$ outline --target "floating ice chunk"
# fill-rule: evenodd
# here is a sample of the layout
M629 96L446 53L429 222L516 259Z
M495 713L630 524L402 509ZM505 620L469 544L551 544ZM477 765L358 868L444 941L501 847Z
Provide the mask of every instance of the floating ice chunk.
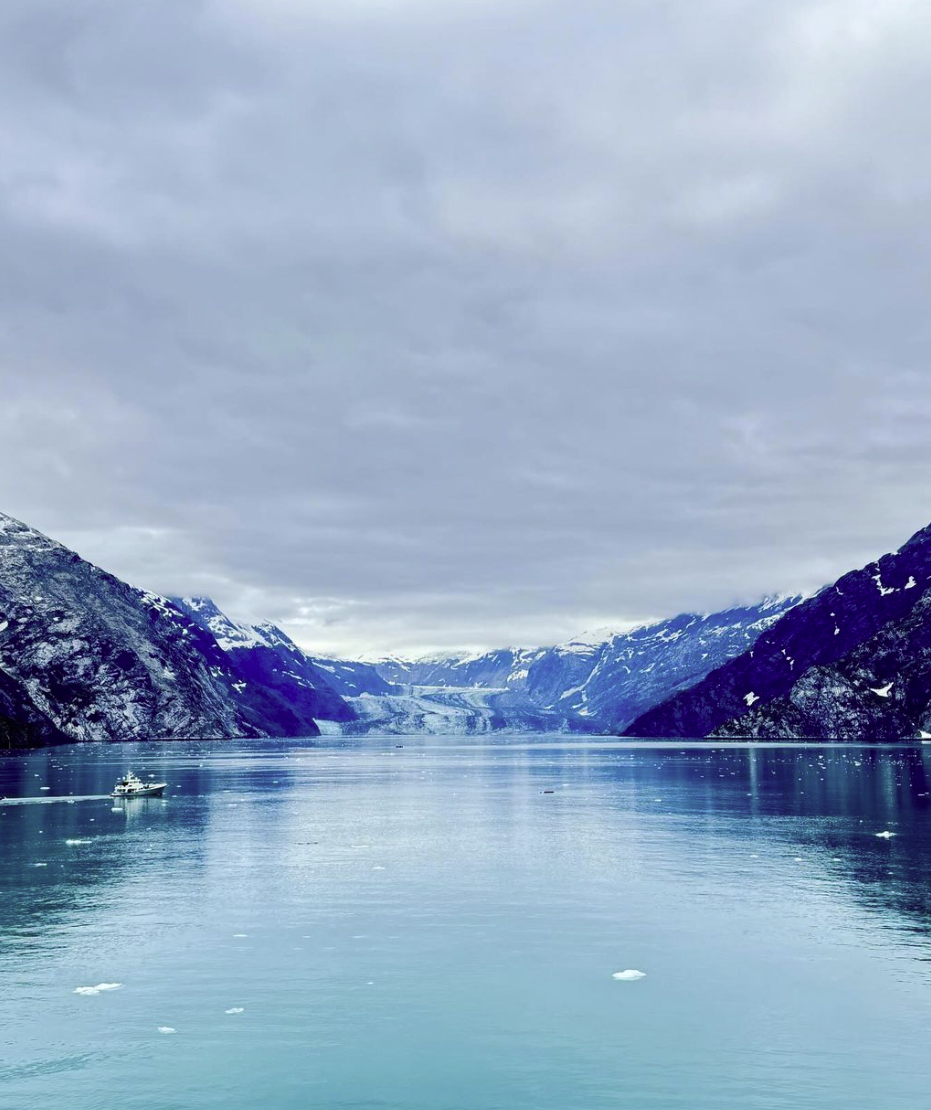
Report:
M46 785L46 786L39 787L41 791L49 791L50 787Z
M627 969L613 973L612 978L618 981L636 981L645 977L647 973L634 969Z
M896 835L893 831L885 830L874 835L878 838L887 839L893 838Z
M894 681L890 681L886 686L879 688L871 688L871 692L882 698L888 698L894 685Z
M233 1015L238 1014L244 1012L244 1007L232 1007L225 1010L225 1014L229 1015Z
M102 992L110 991L118 989L123 985L119 983L100 983L95 986L83 986L75 988L74 993L87 996L96 995Z
M91 843L90 839L74 838L70 838L65 841L66 845L71 846L82 845Z
M248 934L242 933L237 933L232 935L235 938L247 938Z
M166 1026L159 1026L157 1029L158 1033L167 1035L174 1034L178 1031L174 1027Z

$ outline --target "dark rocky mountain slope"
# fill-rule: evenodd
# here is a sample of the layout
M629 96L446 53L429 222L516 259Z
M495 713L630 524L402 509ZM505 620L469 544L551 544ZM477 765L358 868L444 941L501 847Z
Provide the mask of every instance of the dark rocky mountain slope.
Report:
M244 674L211 634L162 597L136 589L86 561L69 549L10 517L0 514L0 743L9 746L63 740L117 740L159 737L221 737L318 734L311 705L296 705Z
M270 623L255 625L236 622L220 610L210 598L202 597L172 598L172 603L212 636L248 686L262 689L302 719L352 720L353 713L325 674L281 629Z
M638 736L861 737L867 739L914 737L931 732L931 525L914 535L901 549L845 576L793 609L759 637L752 649L713 671L699 683L641 715L625 732Z

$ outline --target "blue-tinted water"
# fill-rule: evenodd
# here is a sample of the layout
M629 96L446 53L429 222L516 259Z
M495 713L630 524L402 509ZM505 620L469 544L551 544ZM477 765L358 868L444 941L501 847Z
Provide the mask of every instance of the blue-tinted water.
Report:
M0 761L0 793L29 802L0 805L0 1102L4 1110L267 1108L271 1110L523 1110L673 1110L920 1110L931 1102L931 750L916 748L672 746L430 742L367 739L355 742L187 744L64 749ZM103 796L126 767L170 782L166 800L115 803ZM82 996L74 988L120 982L120 988ZM613 971L646 971L639 982L615 982Z

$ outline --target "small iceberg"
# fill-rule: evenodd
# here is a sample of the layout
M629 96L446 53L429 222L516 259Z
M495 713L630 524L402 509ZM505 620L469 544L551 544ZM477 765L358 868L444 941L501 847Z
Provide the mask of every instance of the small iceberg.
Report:
M646 973L642 971L634 969L627 969L613 973L612 978L618 981L636 981L645 977Z
M886 830L885 831L879 832L874 835L878 838L887 839L891 839L896 835L893 831Z
M90 996L99 994L99 993L118 989L123 985L120 983L100 983L94 986L80 986L74 989L74 993L81 995Z
M225 1010L224 1013L228 1015L232 1015L239 1014L244 1012L244 1007L232 1007Z
M168 1035L177 1033L177 1031L174 1027L166 1026L158 1026L157 1029L158 1033Z

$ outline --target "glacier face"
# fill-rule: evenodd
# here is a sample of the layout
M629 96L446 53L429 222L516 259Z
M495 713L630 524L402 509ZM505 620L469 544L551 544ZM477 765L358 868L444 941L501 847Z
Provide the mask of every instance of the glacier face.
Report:
M502 731L514 733L573 732L594 732L594 726L586 720L538 709L526 699L509 691L474 687L410 686L405 693L376 695L366 694L348 699L355 718L343 726L323 727L323 731L354 735L369 733L391 735L474 735Z
M472 734L495 731L777 736L870 734L885 737L931 732L931 527L919 533L899 551L846 576L811 599L777 598L712 614L686 614L623 631L600 630L551 647L505 648L488 652L366 662L310 656L274 625L232 621L207 597L167 599L129 586L33 529L0 513L0 746L156 737L297 736L326 732Z
M510 695L509 713L515 722L523 711L553 724L549 727L620 732L643 711L696 682L723 663L747 650L765 630L801 601L800 596L769 598L756 605L734 608L712 614L686 614L621 632L604 631L580 636L553 647L501 649L485 653L429 657L411 660L392 658L376 662L377 671L394 684L414 688L496 691ZM418 696L436 698L434 692Z

